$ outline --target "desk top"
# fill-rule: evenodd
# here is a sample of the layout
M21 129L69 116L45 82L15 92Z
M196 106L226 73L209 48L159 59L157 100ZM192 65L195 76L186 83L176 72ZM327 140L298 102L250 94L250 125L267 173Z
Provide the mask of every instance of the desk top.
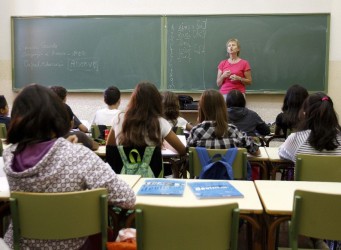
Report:
M185 207L190 206L207 206L221 204L232 203L237 202L241 213L248 214L254 213L255 214L261 214L263 211L263 209L253 182L251 181L227 181L229 182L244 195L244 198L228 198L206 199L197 199L187 184L185 190L183 196L157 196L146 196L136 195L136 203L142 203L158 205L171 206ZM133 189L136 194L144 182L148 178L141 178L133 188ZM191 182L206 181L208 180L196 180L186 180L186 182Z
M178 153L167 143L165 143L165 144L161 151L162 155L162 156L167 157L173 157L178 155ZM97 155L101 157L105 157L106 155L106 146L104 145L100 145L98 149L95 151L94 151ZM181 142L182 142L186 147L187 143L185 135L177 135Z
M260 153L262 153L258 156L252 155L248 153L247 156L248 160L253 161L268 161L269 159L267 152L265 148L266 147L259 147Z
M106 155L106 146L104 145L100 145L98 149L95 151L94 151L97 155L101 157L105 157Z
M341 194L341 183L333 182L317 182L295 181L282 181L260 180L256 180L255 185L265 210L268 214L279 215L292 215L293 199L295 190L300 189L300 190L315 191L323 193L330 193Z
M4 168L4 164L3 157L0 157L0 177L2 177L6 176L3 169Z
M280 158L278 153L279 149L279 147L265 147L265 149L268 155L269 159L269 161L274 162L280 162L278 163L285 162L291 162L291 161L283 159Z
M132 188L134 187L134 186L138 181L141 177L141 175L128 175L118 174L119 178L123 180Z
M8 183L6 176L1 176L0 179L0 200L8 200L10 196L9 184Z

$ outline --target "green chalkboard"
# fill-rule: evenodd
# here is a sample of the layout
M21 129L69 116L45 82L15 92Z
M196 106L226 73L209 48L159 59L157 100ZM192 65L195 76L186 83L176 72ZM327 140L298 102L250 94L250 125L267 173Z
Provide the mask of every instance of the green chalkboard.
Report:
M311 91L325 91L328 84L329 14L292 14L288 15L240 15L190 16L101 16L79 17L12 17L13 89L19 89L29 83L34 82L46 85L63 85L70 91L101 91L109 85L116 85L123 91L131 91L139 80L148 80L154 82L159 89L168 89L178 92L198 92L210 88L216 88L217 67L220 61L226 59L225 43L230 38L238 38L241 44L241 58L248 60L252 69L253 84L247 87L247 92L264 93L283 93L292 84L299 83Z
M124 90L133 89L138 81L145 80L150 80L160 87L161 81L161 17L153 16L114 16L106 17L55 17L29 18L17 17L12 19L13 48L13 85L16 90L28 84L33 82L45 85L61 85L72 91L101 91L111 85L115 85Z
M247 92L284 92L291 84L300 83L311 91L322 91L326 89L328 69L329 15L325 14L314 14L312 15L249 15L209 16L173 16L167 18L167 45L168 49L167 72L167 85L169 89L180 90L200 90L210 88L216 88L217 67L220 61L227 58L225 43L229 38L237 38L241 44L240 57L249 61L252 71L253 84L247 87Z

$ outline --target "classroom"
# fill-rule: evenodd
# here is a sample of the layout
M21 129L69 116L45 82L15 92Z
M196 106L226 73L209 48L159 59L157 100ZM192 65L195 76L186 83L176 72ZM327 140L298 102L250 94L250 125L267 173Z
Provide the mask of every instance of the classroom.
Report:
M226 0L196 1L192 0L184 1L177 0L167 1L145 0L75 0L71 1L65 0L55 1L47 0L43 1L37 0L0 0L0 94L6 97L10 111L13 102L18 94L18 85L12 80L20 74L15 73L13 58L14 42L21 43L13 39L11 17L62 17L66 19L71 17L114 16L122 17L131 16L143 18L157 16L166 17L170 20L172 16L213 16L217 15L232 16L255 16L268 15L272 17L290 15L328 15L327 55L320 60L325 60L324 91L333 99L335 111L341 115L341 99L338 94L341 90L341 78L338 72L341 72L341 48L337 45L341 44L341 0L289 0L285 1L271 0L254 0L236 1ZM255 241L252 249L275 249L276 230L267 229L263 231L261 222L253 219L263 213L263 208L257 194L257 188L265 195L269 195L268 190L273 190L277 188L282 192L293 193L294 189L305 188L304 183L296 182L272 182L268 180L257 180L254 185L250 182L231 181L247 198L239 202L242 218L253 224ZM273 123L283 104L284 91L246 91L247 107L255 111L268 123ZM74 113L83 121L91 122L96 110L106 106L103 102L103 92L94 86L95 91L69 90L67 97L67 104L71 106ZM139 197L137 201L151 204L166 201L173 206L186 207L191 203L198 206L204 203L194 198L186 185L185 198L192 197L189 201L177 204L179 199L172 197L168 199L150 197L144 198ZM316 185L313 189L340 194L340 182ZM98 66L95 61L89 61L81 64L76 61L72 62L71 67L86 67L96 71ZM123 90L121 97L121 103L119 109L124 110L130 99L131 91ZM288 221L292 211L291 201L292 196L285 201L287 211L281 216ZM143 180L130 180L128 175L125 180L133 188L136 194ZM201 95L200 91L189 91L185 90L178 93L192 96L194 100L198 100ZM248 207L251 198L257 197L257 207ZM261 158L254 158L250 157L261 165L265 160ZM258 236L267 233L268 242L261 242L266 239ZM210 201L213 206L220 203L219 199ZM311 94L315 91L309 88L309 83L305 83ZM270 154L263 148L269 161ZM230 38L230 34L226 34L226 41ZM288 40L295 41L296 37L292 37ZM291 53L289 46L286 53ZM243 58L243 46L243 42L241 52ZM281 61L279 56L275 62ZM217 89L215 81L212 85ZM292 84L300 84L300 82L292 82ZM108 86L114 85L108 81ZM102 82L100 88L106 84ZM138 84L132 81L131 85ZM274 85L275 90L280 89ZM217 65L214 65L215 73ZM272 180L277 176L271 176ZM276 225L275 219L272 225ZM221 47L225 47L224 42ZM280 164L282 159L278 159Z
M222 1L218 0L199 3L192 1L173 1L161 3L154 1L105 1L97 2L88 0L84 1L70 1L62 0L57 3L53 1L15 1L3 0L0 4L0 26L2 33L0 40L0 81L1 91L6 97L10 107L17 93L12 90L12 62L11 47L12 43L11 34L11 16L60 16L127 15L205 15L254 14L304 14L325 13L330 14L330 23L329 56L326 92L333 98L336 111L341 114L341 99L337 97L341 89L339 72L341 68L341 50L337 46L341 39L341 14L340 1L334 0L319 0L279 1L243 1L243 7L231 1ZM260 93L249 93L247 97L247 105L254 110L267 122L273 122L276 116L280 111L283 99L283 93L264 94ZM79 118L90 122L96 110L104 105L102 99L102 93L76 93L70 92L67 101ZM129 99L130 92L123 93L120 109L124 109ZM196 101L201 93L189 93ZM229 38L228 33L225 40Z

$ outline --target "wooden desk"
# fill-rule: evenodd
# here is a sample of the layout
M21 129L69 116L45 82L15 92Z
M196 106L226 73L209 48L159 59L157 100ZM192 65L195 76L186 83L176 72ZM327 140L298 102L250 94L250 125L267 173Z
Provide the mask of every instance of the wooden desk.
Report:
M279 169L283 169L287 170L290 168L294 168L294 163L288 160L282 159L278 156L279 147L265 147L265 149L268 155L269 159L269 165L270 179L275 180L276 178L276 173L277 173ZM293 180L293 176L288 177L290 178L284 178L286 179ZM293 175L293 170L292 173Z
M94 151L99 157L104 158L106 157L106 146L104 145L100 145L98 149L95 151Z
M134 186L138 181L141 177L141 175L126 175L118 174L119 178L123 180L132 188L134 187Z
M3 169L4 168L4 164L3 157L0 157L0 177L2 177L6 176Z
M262 178L263 179L269 179L268 174L268 164L269 158L265 148L264 147L260 147L260 153L262 153L258 156L255 156L248 153L247 156L248 159L251 164L252 165L256 165L260 167L261 168Z
M254 235L254 249L261 249L261 233L262 229L261 224L259 220L259 215L263 213L263 208L254 185L253 181L228 181L244 195L244 198L235 198L203 199L199 199L195 197L195 196L188 186L186 184L185 190L183 196L179 197L169 196L144 196L136 195L136 203L143 203L157 205L170 206L174 207L199 206L208 206L220 204L232 203L237 202L239 206L240 212L240 218L247 220L252 226ZM141 178L138 182L133 188L134 192L137 193L140 188L143 184L146 178ZM193 180L185 180L187 184L187 182L191 182L208 181L206 180ZM131 217L128 223L133 222Z
M256 188L266 213L269 217L268 233L267 246L269 250L275 249L276 236L276 232L280 224L285 221L290 220L292 212L293 206L293 199L295 190L299 189L301 190L314 191L328 193L341 194L341 183L333 182L315 182L293 181L279 181L257 180L255 183Z
M162 149L162 156L167 157L179 156L178 155L178 153L167 143L165 143L165 145ZM106 146L104 145L100 145L98 149L95 151L94 151L98 156L103 157L105 158L106 154ZM178 137L182 143L186 146L187 144L186 139L184 135L178 135Z
M3 170L4 166L4 164L3 157L0 157L0 200L8 200L10 196L9 184L8 183L7 178Z

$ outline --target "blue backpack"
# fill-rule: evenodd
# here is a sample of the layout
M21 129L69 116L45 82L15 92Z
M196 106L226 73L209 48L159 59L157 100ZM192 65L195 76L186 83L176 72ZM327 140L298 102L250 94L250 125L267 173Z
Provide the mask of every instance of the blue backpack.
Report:
M210 179L229 180L233 180L234 178L233 170L232 165L237 154L238 148L231 148L226 151L225 155L216 154L210 158L207 149L202 147L196 147L196 151L197 151L202 168L202 170L199 176L199 179Z

